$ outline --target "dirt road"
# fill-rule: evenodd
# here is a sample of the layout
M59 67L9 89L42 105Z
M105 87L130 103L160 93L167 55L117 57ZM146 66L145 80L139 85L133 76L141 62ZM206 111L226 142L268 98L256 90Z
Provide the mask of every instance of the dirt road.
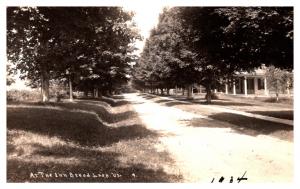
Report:
M266 135L250 136L232 131L230 126L221 125L226 123L213 120L204 116L183 111L177 108L163 106L135 93L133 94L125 94L124 97L133 104L134 109L138 112L141 118L148 129L155 130L161 134L160 141L160 145L157 146L157 150L165 150L169 152L174 160L179 173L183 175L185 182L197 182L208 183L215 179L214 182L218 182L222 176L226 179L222 182L228 182L233 176L233 182L237 182L237 178L242 176L245 172L248 179L240 182L257 183L268 183L291 182L293 178L293 143L275 138ZM188 121L194 118L203 119L197 127L188 126Z

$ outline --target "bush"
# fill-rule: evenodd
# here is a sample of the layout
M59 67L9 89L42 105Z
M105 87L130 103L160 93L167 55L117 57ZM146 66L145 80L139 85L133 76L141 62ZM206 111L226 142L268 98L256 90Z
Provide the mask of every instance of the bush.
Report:
M215 93L211 93L211 98L212 100L217 99L219 99L219 96ZM205 99L207 99L207 93L205 96Z
M30 91L26 90L9 90L11 91L7 91L7 101L39 101L40 99L40 92L37 90Z

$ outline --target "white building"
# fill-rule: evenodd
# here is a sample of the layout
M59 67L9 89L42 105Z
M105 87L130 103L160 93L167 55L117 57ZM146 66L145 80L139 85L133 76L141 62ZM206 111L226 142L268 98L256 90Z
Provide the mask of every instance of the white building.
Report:
M275 91L270 90L268 86L267 69L263 64L261 67L251 72L237 72L235 75L232 80L227 80L227 82L225 82L225 94L229 94L236 95L238 94L248 96L246 95L261 96L268 96L273 93L275 93ZM288 89L287 94L290 95L290 91Z

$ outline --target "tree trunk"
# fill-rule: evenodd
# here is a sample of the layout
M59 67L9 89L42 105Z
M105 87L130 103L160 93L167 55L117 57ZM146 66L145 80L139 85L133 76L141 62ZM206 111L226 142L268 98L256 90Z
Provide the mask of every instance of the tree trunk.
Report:
M279 89L280 91L279 86L279 81L277 78L276 83L276 102L280 101L279 100Z
M182 88L182 96L186 95L185 94L185 88Z
M113 94L113 92L110 88L108 91L108 95L110 98Z
M193 99L192 88L192 84L189 84L187 87L187 99Z
M152 82L150 84L150 93L153 94L154 94L154 90Z
M98 89L98 94L99 98L102 98L103 94L102 90Z
M84 97L88 97L88 90L85 90L84 93Z
M171 89L167 88L167 93L168 97L170 94L170 90Z
M175 86L175 95L177 98L177 86Z
M69 76L69 100L72 101L73 101L73 94L72 81L71 76Z
M46 71L42 71L41 76L41 90L42 102L48 102L49 100L49 73Z
M206 97L206 101L209 105L211 102L211 97L212 99L211 94L211 86L209 83L206 88L206 92L207 92Z
M98 98L99 96L98 88L94 88L95 98Z
M164 94L163 88L160 88L161 92L161 95L165 95Z
M291 97L290 90L290 88L287 88L287 91L288 97Z

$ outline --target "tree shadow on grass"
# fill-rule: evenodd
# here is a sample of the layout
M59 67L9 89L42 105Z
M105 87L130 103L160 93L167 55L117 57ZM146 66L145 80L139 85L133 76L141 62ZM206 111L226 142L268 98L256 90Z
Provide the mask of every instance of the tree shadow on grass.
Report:
M161 99L163 100L158 100L153 102L160 103L172 102L172 100L171 100Z
M155 96L145 96L144 98L148 100L155 98L158 98Z
M7 165L7 174L8 182L86 182L176 182L180 181L181 177L182 176L166 174L162 169L153 170L155 169L146 168L145 165L139 163L135 164L124 165L117 159L122 155L114 152L96 150L85 148L72 147L65 145L54 146L50 147L37 144L33 144L35 149L33 153L33 157L40 157L37 161L33 158L29 159L9 159ZM46 174L52 174L52 176L47 178L45 175L37 174L39 172ZM78 175L76 178L75 174L86 174L85 177ZM69 158L75 159L77 161L71 160ZM86 177L88 173L91 177Z
M118 96L113 96L107 97L109 96L103 96L99 98L86 97L82 97L78 99L81 100L85 100L89 101L91 100L95 101L104 102L108 104L113 107L116 107L125 105L129 104L129 102L125 100L122 100L125 98L122 96L116 95Z
M250 113L256 114L269 116L277 118L292 120L294 120L294 111L292 110L288 111L247 111Z
M137 115L137 113L133 111L128 111L116 113L112 113L107 110L111 107L107 107L105 104L101 103L103 101L91 100L83 100L79 101L75 102L77 103L65 102L58 103L52 102L45 103L39 102L22 102L10 103L10 105L19 105L36 106L55 107L59 107L71 110L81 110L95 113L104 121L108 123L115 123L132 118L132 117Z
M206 102L201 102L201 104L207 105L211 105L226 106L253 106L253 104L251 104L240 102L232 102L228 101L230 102L218 101L219 100L215 101L215 100L210 104L209 104Z
M151 164L141 161L132 160L134 154L124 152L131 149L131 151L142 149L147 149L152 146L151 140L155 141L158 134L138 124L126 126L110 127L104 125L98 121L95 115L89 113L68 111L76 109L90 111L102 109L103 111L98 113L99 115L108 114L113 117L121 117L121 120L132 117L131 111L128 111L116 114L109 113L105 108L96 103L92 106L84 101L76 103L53 103L54 108L48 105L44 107L36 107L32 104L27 104L34 107L19 107L7 108L7 126L9 133L11 130L14 136L8 136L7 152L9 156L7 163L7 174L8 182L179 182L182 178L181 176L168 174L162 169L152 169ZM30 178L30 174L36 172L63 174L76 173L92 175L94 173L97 177L81 177L77 178L65 177L46 177ZM20 142L14 143L17 138L24 138L22 133L28 132L33 134L27 135L26 144L20 146ZM143 148L132 146L139 146L140 141L147 141L151 144L149 147L145 144ZM51 142L52 147L47 140L68 141L65 143ZM44 145L43 136L48 137L55 137L59 139L51 138L46 140ZM124 159L124 154L127 163L120 162L120 158ZM167 157L163 156L163 161L169 161ZM115 148L123 150L116 150L120 153L115 153ZM40 134L33 139L35 134ZM156 155L160 158L160 152ZM33 142L38 140L38 144ZM120 118L111 120L120 120ZM97 148L102 146L106 148ZM147 157L141 156L142 159ZM40 106L42 104L34 104ZM108 150L112 148L112 152ZM152 153L152 149L151 151L146 153Z
M155 132L151 131L140 125L134 125L118 127L109 127L105 126L97 120L95 116L89 114L77 112L70 112L51 109L45 109L41 110L37 108L9 108L7 114L7 125L8 129L13 129L29 131L50 136L54 136L75 142L83 146L102 146L107 145L124 140L128 140L136 138L142 138L150 135L155 136Z
M197 104L206 105L210 105L227 106L253 106L253 104L241 102L236 102L228 100L214 99L209 103L205 100L207 99L202 99L204 100L193 100L190 102Z
M146 99L151 99L159 97L156 95L151 94L147 94L143 93L144 94L140 94L136 95L142 97Z
M168 102L164 104L169 107L180 105L194 105L189 103L177 101L172 101L174 102Z
M144 102L138 102L134 101L136 102L131 102L132 105L135 105L144 104Z
M125 100L116 100L112 98L108 97L104 97L100 99L100 100L105 102L109 104L111 105L109 106L116 107L121 106L129 104L129 102Z
M120 100L125 99L124 96L120 95L112 95L114 96L110 96L110 98Z
M197 104L206 105L211 105L228 106L253 106L253 104L238 102L234 102L226 100L217 99L213 100L212 101L211 103L207 103L205 99L187 99L179 98L175 98L174 97L175 101L169 100L164 99L155 101L155 102L160 103L165 103L166 106L173 106L185 104L186 105L193 105Z
M132 117L137 116L137 113L133 111L128 111L116 113L112 113L107 110L107 107L93 103L90 103L90 101L81 101L83 102L73 103L64 103L58 104L58 106L69 109L74 110L78 109L80 110L91 111L96 113L100 118L106 122L111 123L115 123L132 118Z
M228 113L218 113L208 116L214 120L212 121L209 121L201 119L197 118L190 121L189 125L194 126L201 127L226 128L231 128L235 132L252 136L265 135L269 135L281 139L291 141L293 140L293 126L259 119L236 114ZM229 122L231 124L225 124ZM221 122L213 121L216 120ZM209 122L209 124L205 123Z

